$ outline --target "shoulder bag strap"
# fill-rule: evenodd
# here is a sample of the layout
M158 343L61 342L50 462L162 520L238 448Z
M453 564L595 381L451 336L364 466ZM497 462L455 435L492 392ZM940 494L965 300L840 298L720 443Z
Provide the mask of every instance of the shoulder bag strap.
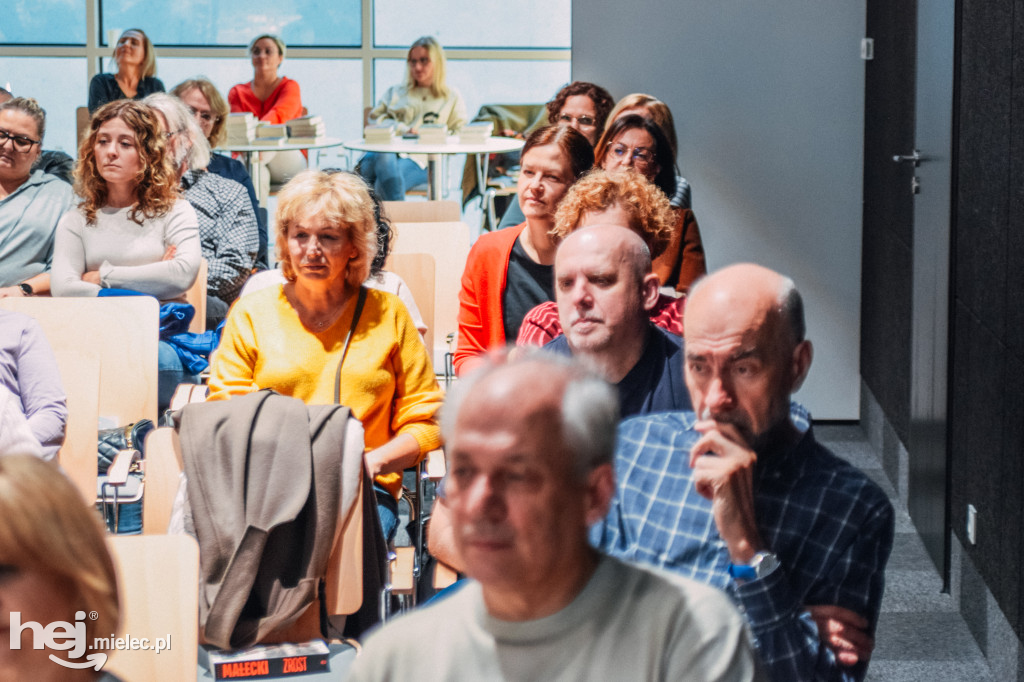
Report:
M344 340L342 349L336 372L334 391L334 403L340 403L340 386L342 366L349 346L352 334L355 329L360 318L367 294L367 289L361 284L352 322Z

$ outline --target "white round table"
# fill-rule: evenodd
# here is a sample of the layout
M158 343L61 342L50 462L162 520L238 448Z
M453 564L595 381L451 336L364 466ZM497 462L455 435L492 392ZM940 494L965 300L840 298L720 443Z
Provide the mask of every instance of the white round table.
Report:
M227 144L217 147L214 151L231 152L237 152L243 154L243 161L250 176L257 194L257 198L261 204L265 205L266 197L261 195L262 184L259 177L263 167L260 163L253 163L254 155L263 152L274 152L285 151L319 149L341 146L344 142L340 138L324 137L321 142L314 144L295 144L287 142L275 146L246 144L242 145L233 145Z
M443 155L466 154L478 154L477 177L479 187L485 187L489 154L516 151L523 147L525 141L511 138L491 137L482 143L462 143L457 136L450 136L446 143L431 144L421 143L417 140L398 139L389 143L368 143L364 140L346 142L342 145L347 149L366 152L407 154L426 154L428 162L428 199L435 200L440 198L441 177L437 170L437 163Z

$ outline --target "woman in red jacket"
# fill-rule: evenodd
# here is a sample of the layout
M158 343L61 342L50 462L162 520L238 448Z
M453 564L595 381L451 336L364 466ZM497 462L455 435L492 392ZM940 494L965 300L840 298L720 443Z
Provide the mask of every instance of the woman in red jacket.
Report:
M551 235L555 211L570 186L593 166L594 157L591 145L581 133L569 126L546 126L533 132L527 140L521 154L521 170L517 185L519 202L526 219L522 224L482 235L470 252L462 278L458 319L458 343L454 361L456 371L461 374L471 367L475 357L492 348L514 341L524 315L541 302L553 300L553 266L556 244Z

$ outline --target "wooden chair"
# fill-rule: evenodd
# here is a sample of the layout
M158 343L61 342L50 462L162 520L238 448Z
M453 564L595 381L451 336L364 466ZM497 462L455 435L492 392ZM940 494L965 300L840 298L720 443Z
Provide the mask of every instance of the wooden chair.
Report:
M76 117L77 145L79 148L84 137L86 137L89 126L91 120L91 116L86 106L81 106L76 108Z
M461 285L461 278L470 248L469 227L463 222L434 222L430 223L395 223L397 236L391 254L425 253L433 256L435 264L434 325L432 356L435 367L444 367L444 355L448 348L446 338L450 333L454 337L458 328L457 318L459 306L458 298Z
M454 201L439 200L435 201L383 201L385 215L392 221L396 223L413 222L457 222L461 220L461 213L458 202Z
M152 431L147 438L146 493L143 499L143 531L145 535L166 533L184 466L179 437L174 428L162 427ZM352 509L336 537L329 561L326 579L326 607L329 616L345 616L356 612L363 602L363 516L362 493L360 488ZM299 642L320 637L319 613L314 603L290 628L275 633L262 643Z
M158 536L110 536L108 542L118 576L121 617L120 635L148 639L150 648L162 642L168 646L158 653L153 650L114 650L104 669L126 680L195 680L197 676L199 551L195 540L188 535L162 535Z
M201 257L199 269L195 282L185 293L186 302L192 305L196 311L189 327L189 332L196 333L203 333L206 329L206 305L208 270L208 261Z
M55 353L68 399L69 419L64 446L60 454L61 464L88 501L96 498L96 434L98 417L110 426L122 426L143 419L157 420L157 407L159 303L148 297L74 298L0 298L0 307L29 315L37 320Z
M434 348L435 302L435 265L434 258L428 254L418 253L416 254L392 254L388 259L387 269L401 277L411 292L427 329L424 339L425 346L430 352Z

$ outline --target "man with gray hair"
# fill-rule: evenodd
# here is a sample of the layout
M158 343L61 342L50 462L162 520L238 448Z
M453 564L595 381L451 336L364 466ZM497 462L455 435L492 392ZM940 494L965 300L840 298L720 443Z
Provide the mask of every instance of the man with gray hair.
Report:
M579 228L567 236L558 248L554 265L555 289L559 320L564 333L546 344L545 349L572 356L589 366L614 385L619 395L621 416L627 417L635 414L690 409L690 400L678 367L682 360L681 340L651 322L649 312L659 300L658 278L652 271L651 253L639 235L629 228L612 224L595 224Z
M252 272L259 246L258 223L246 190L240 183L206 171L211 157L209 145L190 110L175 96L155 92L141 101L156 111L164 124L173 167L177 170L185 197L194 208L198 219L202 251L208 265L207 286L207 326L212 329L225 317L231 304L237 297L245 281Z
M728 590L741 605L771 677L779 682L810 680L861 680L866 672L883 592L885 567L893 540L894 512L884 492L863 473L816 442L807 413L789 400L811 368L812 348L805 335L802 300L791 279L753 263L727 267L701 280L689 293L684 320L685 356L683 370L695 413L667 413L630 419L620 425L616 459L619 492L607 518L592 530L593 544L613 555L666 569Z
M550 680L612 679L713 681L761 679L741 618L724 594L686 579L655 574L600 554L587 543L587 526L604 516L615 485L612 464L617 407L616 395L605 382L557 356L531 355L507 364L487 367L465 380L445 407L442 419L449 465L446 492L457 544L471 580L454 594L394 621L370 637L352 669L350 680L412 680L425 674L432 679L501 680Z

